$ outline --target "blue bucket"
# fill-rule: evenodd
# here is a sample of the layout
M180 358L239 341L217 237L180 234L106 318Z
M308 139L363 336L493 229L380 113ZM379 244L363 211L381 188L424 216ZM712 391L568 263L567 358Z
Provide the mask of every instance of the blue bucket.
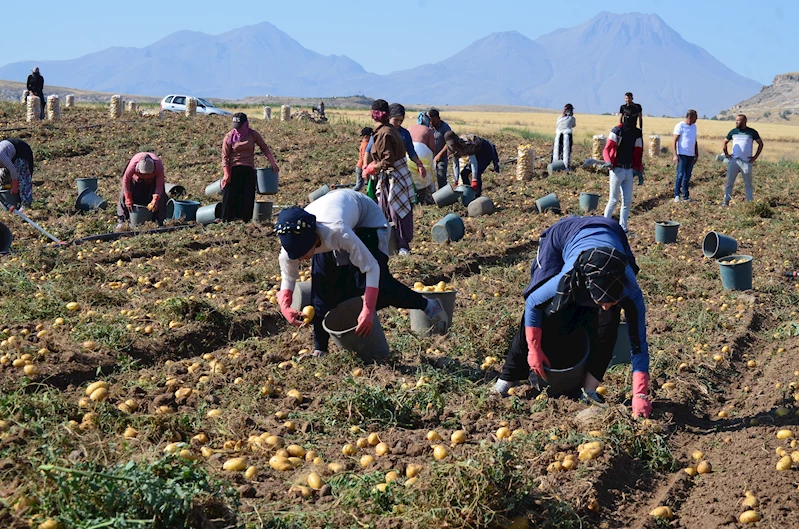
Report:
M555 193L551 193L535 201L535 203L539 213L543 213L549 210L559 212L561 208L559 201Z
M712 231L705 235L702 245L703 254L705 257L717 259L734 254L738 249L737 241L734 238Z
M130 216L130 224L132 228L136 228L136 227L145 223L153 219L153 212L148 209L147 210L147 206L134 204L132 210L129 212Z
M17 206L21 203L21 199L19 194L14 194L9 190L0 190L0 196L2 196L2 201L6 204L10 205Z
M461 218L456 213L449 213L432 227L432 237L435 242L441 243L449 241L456 242L463 238L465 231L465 227Z
M630 363L631 359L631 344L629 334L629 328L626 322L620 322L617 331L617 336L616 343L613 350L613 355L609 366L626 363Z
M584 192L580 194L579 203L580 207L584 212L589 213L597 209L599 202L600 195L596 194Z
M188 222L194 222L196 219L196 215L197 211L200 206L200 203L196 201L184 200L170 200L173 204L174 208L172 218L177 219L183 219Z
M464 206L468 207L469 203L473 201L476 197L476 194L473 188L467 185L461 185L456 188L456 192L461 192L461 201Z
M252 221L256 223L261 223L271 221L272 217L272 210L273 202L261 202L255 201L253 211Z
M107 202L101 197L95 193L95 191L86 188L84 191L80 193L76 200L75 206L77 210L88 211L99 209L107 209Z
M660 221L655 221L655 240L656 242L665 244L676 243L678 234L678 230L680 223L673 221L664 220Z
M205 225L212 223L221 216L222 202L218 202L216 203L198 208L196 212L196 222Z
M729 290L748 290L752 289L752 265L753 257L746 255L730 255L717 260L720 268L720 273L724 289Z
M434 193L433 193L432 197L437 207L443 207L456 203L460 197L460 191L453 189L451 185L446 184Z
M98 178L87 177L89 178L80 178L76 179L76 182L78 194L82 193L84 190L88 189L94 191L98 189Z
M178 184L165 183L165 191L168 197L172 199L177 200L184 196L186 193L185 187Z
M259 168L257 171L257 192L260 194L276 194L278 191L278 173L274 172L271 168Z

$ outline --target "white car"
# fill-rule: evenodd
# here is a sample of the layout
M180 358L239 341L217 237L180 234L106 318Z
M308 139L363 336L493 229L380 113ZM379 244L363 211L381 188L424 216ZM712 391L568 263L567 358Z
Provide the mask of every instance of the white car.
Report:
M189 96L183 95L176 95L172 94L165 97L161 102L160 106L161 110L167 111L178 112L182 113L186 111L186 101ZM215 107L212 103L205 99L201 98L196 98L197 102L197 108L196 110L198 114L207 114L232 115L232 113L226 110Z

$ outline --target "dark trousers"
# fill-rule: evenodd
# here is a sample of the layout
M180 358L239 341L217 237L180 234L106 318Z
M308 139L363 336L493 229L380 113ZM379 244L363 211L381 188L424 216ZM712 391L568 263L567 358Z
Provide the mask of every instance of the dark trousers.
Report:
M447 178L448 162L449 161L445 159L440 161L435 164L435 170L438 189L442 188L446 185L448 185Z
M134 205L146 206L150 203L155 192L156 184L155 179L149 182L143 181L132 183L132 196ZM117 205L117 216L121 219L130 219L130 213L125 203L124 190L121 189ZM167 197L164 195L159 198L158 207L157 211L153 215L156 221L160 224L165 220L166 214L166 207Z
M256 172L254 168L247 166L234 166L231 170L231 176L230 180L223 190L222 208L220 218L224 221L230 221L238 219L249 222L252 218L255 199L256 181Z
M561 369L575 366L582 358L584 351L580 345L587 332L590 350L586 366L588 372L601 381L611 360L616 342L621 309L617 305L606 311L596 308L584 307L572 304L551 315L545 315L542 325L542 348L553 369ZM527 357L528 349L524 327L524 314L519 328L512 340L500 378L507 381L517 381L527 379L530 373Z
M332 251L314 255L312 259L312 303L316 312L314 320L314 348L323 351L328 351L329 334L322 328L322 321L327 312L335 308L339 303L364 294L366 286L366 276L353 264L339 266ZM423 310L427 305L426 299L394 278L388 268L388 256L379 250L378 245L379 241L376 229L357 229L356 234L366 246L379 264L380 272L379 293L376 306L377 310L390 306Z

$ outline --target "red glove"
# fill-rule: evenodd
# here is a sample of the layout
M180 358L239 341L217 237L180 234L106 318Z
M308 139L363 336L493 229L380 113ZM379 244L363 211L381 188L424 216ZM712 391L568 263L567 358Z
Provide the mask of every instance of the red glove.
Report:
M358 324L355 330L356 335L363 337L369 335L372 330L376 304L379 292L377 287L366 287L362 310L358 318Z
M633 417L642 416L647 418L651 415L652 405L648 398L648 388L650 377L649 373L637 372L633 372L633 392L632 407Z
M540 380L546 380L546 374L544 370L544 366L551 367L550 363L543 351L541 345L542 333L542 329L534 327L525 327L525 332L528 349L527 361L531 371L535 372Z
M371 163L367 165L367 167L363 169L363 175L367 177L371 176L377 172L375 166L375 162L371 162Z
M476 180L474 178L471 182L470 187L475 191L477 191L478 187L478 184Z
M12 180L12 184L11 193L14 194L19 194L19 180Z
M304 322L304 317L302 313L291 308L293 297L293 290L284 289L284 290L279 291L277 296L281 310L281 312L287 321L292 325L296 327L301 327Z
M129 213L130 212L133 210L133 203L131 202L126 201L125 205Z

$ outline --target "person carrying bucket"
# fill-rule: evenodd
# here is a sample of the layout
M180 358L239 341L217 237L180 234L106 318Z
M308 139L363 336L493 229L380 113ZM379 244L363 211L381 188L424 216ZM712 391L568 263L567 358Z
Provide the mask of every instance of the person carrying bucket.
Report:
M122 229L124 223L130 219L130 213L135 205L147 205L147 209L153 212L153 217L160 226L166 218L166 207L167 199L165 189L165 182L164 165L160 158L152 152L139 152L131 158L122 177L120 194L117 205L118 224L115 229Z
M453 131L448 131L444 136L448 152L452 159L454 173L456 181L461 174L459 157L470 156L470 167L464 168L465 174L469 173L471 181L470 185L475 192L475 197L480 197L482 193L482 175L493 162L493 168L496 173L500 172L499 160L496 148L489 140L470 134L459 138Z
M612 358L622 307L625 312L630 335L633 388L632 415L648 417L652 411L648 396L649 376L649 356L646 335L644 298L636 280L637 266L626 236L616 221L600 217L577 217L571 216L558 222L543 232L540 238L538 254L531 266L531 280L523 292L525 307L520 327L510 345L502 372L494 387L495 391L505 397L518 380L529 379L534 388L547 379L546 368L563 369L578 365L585 355L585 348L570 347L578 334L587 335L588 352L584 380L572 389L563 392L570 396L579 396L581 385L583 399L589 402L604 403L603 397L596 391Z
M573 144L573 129L576 125L576 121L573 114L574 109L572 104L566 104L561 115L558 119L556 125L556 133L553 148L552 163L562 160L566 166L567 170L569 169L571 155L571 151Z
M358 336L366 336L371 332L375 311L388 306L423 310L434 326L448 326L448 316L438 300L429 300L396 280L388 270L388 255L389 225L379 206L366 195L349 189L336 189L314 201L305 208L293 207L281 210L275 226L282 246L279 257L281 276L281 287L277 297L283 315L290 324L299 327L303 325L303 314L291 308L295 284L299 276L299 265L301 261L311 260L311 294L315 314L312 322L314 330L314 357L327 354L330 335L323 328L322 321L326 313L348 299L363 295L363 304L355 331Z
M12 194L19 194L21 203L23 207L29 207L33 200L32 189L33 191L32 176L34 172L34 159L31 147L23 140L16 138L10 138L0 142L0 167L5 168L9 174Z

